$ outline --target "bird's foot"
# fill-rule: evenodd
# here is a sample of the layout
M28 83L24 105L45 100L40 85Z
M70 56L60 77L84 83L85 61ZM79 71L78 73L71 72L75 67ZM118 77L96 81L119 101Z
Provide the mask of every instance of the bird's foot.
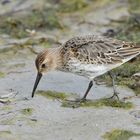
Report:
M78 103L81 103L87 101L87 99L85 98L81 98L81 99L69 100L67 99L66 101Z
M81 104L85 102L86 100L87 102L86 98L80 98L82 99L69 100L68 99L64 101L64 106L70 107L73 108L77 108L81 106Z
M110 97L107 99L113 99L117 98L118 101L119 99L118 93L119 94L118 92L114 92L114 94Z
M82 98L78 101L81 103L86 102L88 100L86 98Z

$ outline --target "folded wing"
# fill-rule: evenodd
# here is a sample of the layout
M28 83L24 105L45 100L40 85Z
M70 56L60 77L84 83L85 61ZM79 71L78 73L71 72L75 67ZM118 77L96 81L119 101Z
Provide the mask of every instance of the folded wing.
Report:
M104 38L104 37L89 35L91 36L80 37L76 37L71 39L64 44L63 47L65 53L70 53L68 54L72 56L70 57L74 57L80 61L80 62L88 64L114 64L121 63L125 62L129 60L140 53L140 47L132 43L125 42L118 40L110 38ZM66 56L68 56L67 54Z

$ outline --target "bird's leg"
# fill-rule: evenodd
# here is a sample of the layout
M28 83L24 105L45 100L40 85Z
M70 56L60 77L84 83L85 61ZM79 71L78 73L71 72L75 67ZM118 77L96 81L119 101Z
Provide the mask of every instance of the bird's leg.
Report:
M77 99L74 101L70 100L66 100L69 102L75 103L73 102L78 103L79 106L81 104L79 103L86 101L86 98L90 90L93 85L93 81L90 81L90 82L86 91L83 97L84 98L78 99Z
M109 97L112 98L114 98L116 96L119 101L118 93L119 94L116 90L115 83L115 77L114 73L113 73L110 71L108 72L110 77L111 77L112 81L113 91L114 92L113 96Z
M93 85L93 81L90 81L90 82L86 91L82 99L81 100L81 101L85 101L88 94L90 90Z

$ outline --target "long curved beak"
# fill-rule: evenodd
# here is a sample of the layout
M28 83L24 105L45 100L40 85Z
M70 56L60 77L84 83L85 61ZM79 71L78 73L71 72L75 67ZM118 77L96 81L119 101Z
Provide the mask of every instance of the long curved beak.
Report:
M38 85L39 82L42 76L42 73L39 73L38 71L35 83L33 89L32 93L32 97L34 97L34 94Z

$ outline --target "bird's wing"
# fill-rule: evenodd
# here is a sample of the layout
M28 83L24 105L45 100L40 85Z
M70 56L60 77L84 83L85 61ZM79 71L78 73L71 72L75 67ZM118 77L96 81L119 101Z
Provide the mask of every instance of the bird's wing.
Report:
M63 48L64 54L67 53L73 57L84 63L93 64L112 64L121 63L126 59L128 59L140 53L140 47L137 46L132 43L125 42L118 40L110 38L101 37L90 35L91 36L80 37L76 37L69 40L63 45Z

